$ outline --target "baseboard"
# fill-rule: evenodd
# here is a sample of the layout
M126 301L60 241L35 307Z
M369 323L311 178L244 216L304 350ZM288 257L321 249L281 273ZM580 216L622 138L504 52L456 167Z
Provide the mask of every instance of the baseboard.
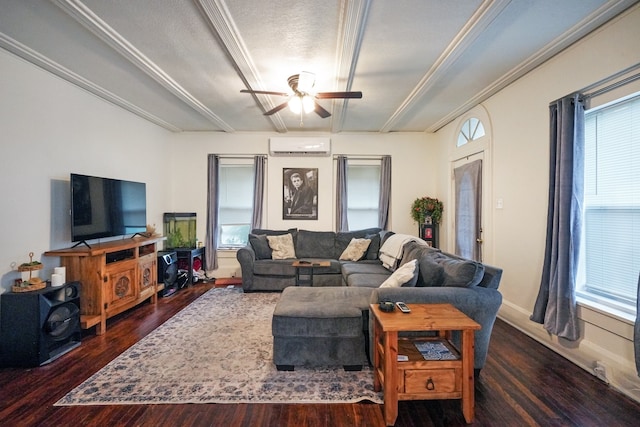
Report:
M534 339L588 372L595 376L594 369L596 361L600 361L607 366L607 376L610 386L636 401L640 403L640 380L634 366L630 361L592 341L583 338L575 342L562 339L547 332L542 325L530 320L531 313L524 310L520 307L512 304L504 300L497 317Z

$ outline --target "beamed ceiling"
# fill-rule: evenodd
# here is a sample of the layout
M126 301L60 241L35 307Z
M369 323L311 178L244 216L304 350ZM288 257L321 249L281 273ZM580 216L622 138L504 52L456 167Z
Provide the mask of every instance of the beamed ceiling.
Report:
M420 131L433 132L635 4L634 0L323 0L0 0L0 47L7 50L111 102L171 131L207 131L240 132L253 131L374 132ZM290 92L286 78L305 70L316 74L315 91L362 91L362 99L324 99L317 102L332 114L324 119L313 113L300 117L287 108L267 117L263 113L288 100L285 96L241 94L242 89Z

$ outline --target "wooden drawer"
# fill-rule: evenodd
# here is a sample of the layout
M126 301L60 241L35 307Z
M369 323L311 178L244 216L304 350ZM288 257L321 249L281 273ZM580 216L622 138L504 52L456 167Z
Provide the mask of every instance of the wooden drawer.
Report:
M457 392L461 391L461 385L457 379L461 376L456 374L456 369L453 368L449 369L436 369L408 370L404 371L404 393L413 394L433 394Z

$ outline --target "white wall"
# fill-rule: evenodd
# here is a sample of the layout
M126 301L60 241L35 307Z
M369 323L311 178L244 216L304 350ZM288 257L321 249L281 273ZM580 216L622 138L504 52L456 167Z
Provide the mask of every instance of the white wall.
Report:
M161 224L162 214L171 203L171 191L165 191L170 181L167 173L169 162L167 154L170 133L98 98L32 65L5 51L0 49L0 133L2 141L2 166L0 170L0 199L4 201L0 216L2 243L0 247L0 292L7 291L20 275L12 266L29 260L28 253L34 251L34 259L45 263L40 277L48 279L54 267L59 265L59 258L42 256L46 250L71 246L69 210L69 174L73 172L145 182L147 186L147 222Z
M593 368L596 360L602 360L607 366L611 384L635 399L640 401L640 388L633 361L632 328L628 322L607 316L585 307L580 308L582 338L577 342L573 343L550 336L540 325L529 320L539 288L544 251L548 186L549 122L548 106L550 102L601 80L640 61L640 49L636 46L640 36L640 8L636 6L633 10L597 31L492 97L483 104L490 117L492 129L492 207L498 198L503 198L504 209L492 209L493 225L491 234L484 237L492 240L493 252L491 262L503 268L504 272L500 288L504 298L499 316L549 346L589 371ZM457 120L437 133L442 154L455 141L456 131L460 124ZM443 161L439 180L445 183L449 168Z

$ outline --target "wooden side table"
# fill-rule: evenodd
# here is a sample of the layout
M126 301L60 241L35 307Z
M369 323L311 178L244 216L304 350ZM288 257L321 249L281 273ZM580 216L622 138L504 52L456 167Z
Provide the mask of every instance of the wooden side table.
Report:
M398 414L398 400L461 399L462 412L467 423L472 423L474 418L474 332L482 327L450 304L407 304L412 312L408 314L402 313L397 308L392 312L382 312L376 303L370 305L374 320L374 391L384 390L384 417L387 425L394 425ZM447 349L444 359L432 358L427 360L417 348L416 343L425 343ZM437 331L437 337L399 338L398 333L404 331ZM456 348L451 341L451 331L462 331L461 348ZM398 354L407 356L408 360L398 362Z
M331 266L330 261L319 260L315 261L309 261L297 260L292 263L292 265L296 270L296 286L300 286L304 285L313 286L313 282L314 268L327 268ZM309 276L307 279L300 279L301 274Z

